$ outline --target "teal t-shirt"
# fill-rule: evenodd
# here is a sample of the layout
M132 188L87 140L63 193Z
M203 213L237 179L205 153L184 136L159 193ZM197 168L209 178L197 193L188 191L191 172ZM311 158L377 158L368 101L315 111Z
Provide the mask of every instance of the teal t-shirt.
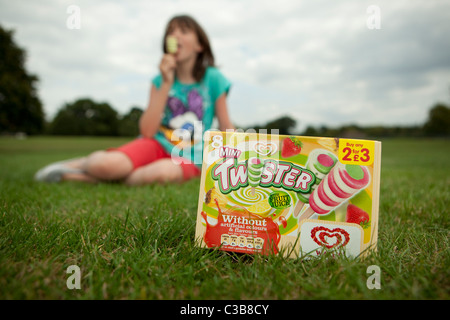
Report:
M184 84L179 82L176 78L170 91L166 106L162 118L161 125L155 137L155 138L170 155L177 157L184 157L201 168L203 153L203 133L211 128L215 114L215 102L223 93L228 94L231 84L227 78L215 67L208 67L202 80L192 84ZM152 83L158 90L161 86L163 80L161 74L152 79Z

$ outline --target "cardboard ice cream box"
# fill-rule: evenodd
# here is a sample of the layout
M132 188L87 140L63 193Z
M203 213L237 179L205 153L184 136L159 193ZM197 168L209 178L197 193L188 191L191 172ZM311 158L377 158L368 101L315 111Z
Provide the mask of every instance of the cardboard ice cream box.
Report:
M204 135L204 150L196 226L196 243L202 247L242 253L254 253L284 255L291 258L320 256L326 254L354 257L362 256L370 250L375 250L377 241L381 158L381 142L368 140L277 135L269 134L209 131Z

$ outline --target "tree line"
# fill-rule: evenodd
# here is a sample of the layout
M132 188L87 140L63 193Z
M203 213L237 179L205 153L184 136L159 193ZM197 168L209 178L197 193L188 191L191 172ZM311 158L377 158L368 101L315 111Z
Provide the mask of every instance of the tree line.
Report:
M310 136L333 137L362 138L408 137L450 137L450 106L443 103L437 103L429 109L427 120L422 124L410 126L384 126L380 125L368 126L363 126L356 124L351 124L334 127L330 127L323 125L313 126L309 126L303 131L295 133L296 121L288 116L284 116L269 122L263 125L258 125L252 128L259 129L267 129L269 133L271 129L279 129L280 134Z
M132 107L129 112L124 115L119 114L112 106L105 102L96 102L88 98L82 98L70 103L66 103L58 112L52 121L45 126L45 133L52 135L69 135L92 136L135 136L139 135L139 120L143 112L141 108L137 106Z
M15 44L13 37L13 31L4 29L0 24L0 134L13 134L21 132L31 135L41 134L58 135L109 136L137 136L139 132L139 119L143 111L140 107L134 106L124 115L120 114L110 105L106 102L96 102L89 98L81 98L69 103L64 104L50 122L46 122L42 103L37 94L37 86L39 79L36 75L29 73L25 68L26 52ZM441 102L431 108L427 119L423 125L417 126L395 126L391 127L381 126L362 127L355 124L332 128L324 126L308 126L304 132L294 132L297 124L296 120L288 116L282 116L261 125L257 125L250 127L256 130L265 129L269 131L276 128L280 134L297 135L364 138L369 137L386 137L403 136L407 137L434 136L450 136L450 107ZM250 129L239 127L244 130Z
M421 125L409 126L362 126L355 124L345 125L333 128L322 125L315 127L310 125L302 132L294 131L298 121L288 116L283 116L261 125L256 125L249 127L237 127L245 131L249 129L260 130L265 130L269 133L274 129L278 130L279 134L286 135L320 136L325 137L368 138L401 137L450 137L450 107L442 103L437 103L429 111L427 120ZM137 136L139 132L139 120L143 112L140 107L134 106L126 115L121 115L107 103L98 103L86 97L64 105L59 111L53 120L45 126L45 133L56 135L112 136Z

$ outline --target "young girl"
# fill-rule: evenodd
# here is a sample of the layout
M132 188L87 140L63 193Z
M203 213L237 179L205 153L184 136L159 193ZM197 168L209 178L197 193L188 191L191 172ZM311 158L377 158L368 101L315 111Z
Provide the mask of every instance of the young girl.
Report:
M130 185L140 185L157 182L181 182L200 175L203 142L202 137L204 132L212 127L213 116L217 117L220 130L234 129L228 114L226 98L230 88L230 83L214 65L214 58L207 35L198 23L191 16L181 15L171 19L166 28L163 41L163 49L164 53L159 66L160 74L152 80L149 103L140 120L140 137L121 147L95 152L86 157L51 164L38 171L34 178L39 181L56 182L66 180L73 180L89 182L110 181L120 180ZM165 43L168 36L176 37L178 45L176 53L169 54Z

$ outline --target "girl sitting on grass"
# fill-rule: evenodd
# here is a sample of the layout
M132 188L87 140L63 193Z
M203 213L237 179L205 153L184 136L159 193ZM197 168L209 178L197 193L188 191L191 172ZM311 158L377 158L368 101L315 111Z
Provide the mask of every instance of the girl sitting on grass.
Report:
M140 185L158 182L181 182L200 175L203 142L202 141L203 133L211 128L214 116L217 116L220 130L234 129L228 114L226 97L230 88L230 83L214 65L214 58L207 35L199 24L190 16L183 15L172 18L167 25L164 36L163 49L164 53L159 66L160 74L152 80L149 103L140 120L140 137L120 147L97 151L85 157L53 163L36 172L35 179L39 181L54 182L72 180L88 182L121 181L129 185ZM166 42L168 36L175 37L178 43L175 53L169 53Z

